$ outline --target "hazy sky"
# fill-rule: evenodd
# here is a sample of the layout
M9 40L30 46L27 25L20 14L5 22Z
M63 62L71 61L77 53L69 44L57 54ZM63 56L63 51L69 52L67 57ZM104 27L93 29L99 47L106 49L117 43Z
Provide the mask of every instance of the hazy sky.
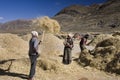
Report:
M38 17L43 16L47 16L51 17L53 16L62 9L70 5L74 4L89 5L97 3L102 3L106 1L107 0L0 0L0 22L4 22L12 20L21 19L29 19Z

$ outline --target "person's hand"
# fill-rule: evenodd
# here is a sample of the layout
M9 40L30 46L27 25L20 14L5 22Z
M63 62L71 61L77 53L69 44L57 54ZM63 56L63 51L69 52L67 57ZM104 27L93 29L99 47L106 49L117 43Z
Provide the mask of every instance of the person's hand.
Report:
M40 57L40 54L37 54L37 57Z
M40 55L37 51L36 54L38 58Z
M42 42L40 39L39 44Z

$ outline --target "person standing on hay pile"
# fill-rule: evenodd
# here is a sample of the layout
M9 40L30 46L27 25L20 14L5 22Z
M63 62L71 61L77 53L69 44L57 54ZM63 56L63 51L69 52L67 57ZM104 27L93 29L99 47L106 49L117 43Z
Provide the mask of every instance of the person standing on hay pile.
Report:
M29 76L28 80L33 80L33 78L35 74L36 65L37 59L39 55L38 51L38 47L41 42L42 41L38 41L38 32L36 31L32 31L31 33L32 37L29 42L29 56L31 64Z
M65 40L64 45L64 49L63 62L65 64L70 64L72 60L72 53L71 52L74 45L73 46L72 34L68 34L66 39Z

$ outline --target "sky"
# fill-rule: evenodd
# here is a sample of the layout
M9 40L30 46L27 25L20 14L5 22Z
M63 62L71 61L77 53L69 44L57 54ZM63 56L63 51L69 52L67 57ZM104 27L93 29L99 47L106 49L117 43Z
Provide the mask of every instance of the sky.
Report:
M87 6L92 4L101 3L105 2L107 0L0 0L0 23L8 22L8 21L20 19L30 19L38 17L47 16L52 17L57 13L64 8L74 4L84 5L88 5Z

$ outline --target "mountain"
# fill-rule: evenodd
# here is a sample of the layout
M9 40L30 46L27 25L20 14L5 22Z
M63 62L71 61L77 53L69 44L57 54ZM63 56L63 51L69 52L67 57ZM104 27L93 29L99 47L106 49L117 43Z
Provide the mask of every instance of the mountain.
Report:
M63 9L59 12L53 17L52 18L56 20L60 23L61 27L62 32L63 31L80 32L112 32L118 30L120 30L120 0L108 0L104 3L100 4L93 4L89 6L77 5L72 5L67 7ZM0 32L6 32L17 33L28 32L32 30L37 30L32 28L35 28L33 27L32 26L32 20L14 20L16 21L12 21L4 23L0 23Z
M32 24L32 21L30 20L19 20L21 19L17 20L11 21L5 23L1 23L0 26L0 32L10 32L14 33L21 32L29 31Z
M84 32L91 31L100 32L98 31L103 32L111 32L115 30L120 30L120 0L108 0L104 3L100 4L94 4L89 6L73 5L67 7L63 9L59 12L52 18L56 19L59 22L61 26L63 31L71 31L75 32L76 31L81 32L79 31Z

